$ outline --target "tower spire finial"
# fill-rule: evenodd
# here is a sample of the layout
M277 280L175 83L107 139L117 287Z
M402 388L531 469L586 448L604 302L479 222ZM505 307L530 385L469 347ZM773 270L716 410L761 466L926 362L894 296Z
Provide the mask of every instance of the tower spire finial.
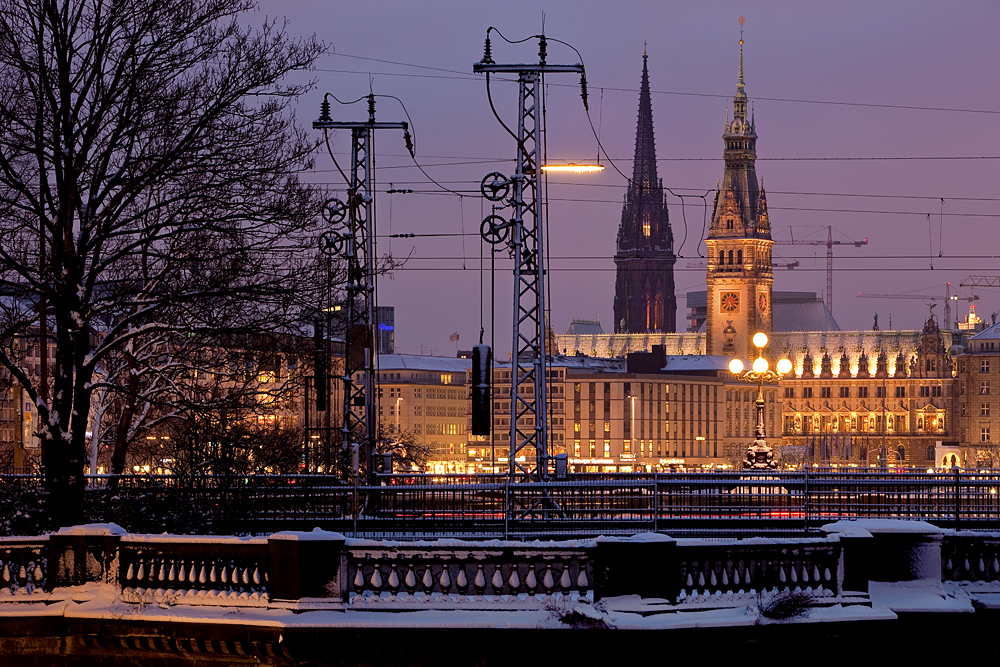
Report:
M739 72L738 87L742 90L744 86L743 48L743 27L745 23L745 18L741 15L739 19L740 31L740 57Z
M647 56L647 43L648 42L644 41L644 50L643 57L646 58Z

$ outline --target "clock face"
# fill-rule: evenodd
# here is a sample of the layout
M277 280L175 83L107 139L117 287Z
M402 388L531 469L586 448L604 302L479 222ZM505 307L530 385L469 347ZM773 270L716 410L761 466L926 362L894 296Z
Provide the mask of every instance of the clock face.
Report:
M761 313L766 313L768 305L768 297L766 293L759 293L759 309Z
M723 292L721 295L721 307L724 312L731 313L739 312L740 302L740 295L736 292Z

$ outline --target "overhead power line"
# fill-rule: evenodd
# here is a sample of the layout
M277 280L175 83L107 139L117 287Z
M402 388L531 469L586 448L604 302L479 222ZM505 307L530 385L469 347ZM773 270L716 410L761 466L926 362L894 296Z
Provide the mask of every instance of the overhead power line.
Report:
M910 110L994 115L1000 114L1000 110L990 109L975 109L913 105L793 98L755 96L751 99L758 101L769 101L787 103L840 106L897 110ZM455 79L475 81L480 80L464 71L390 60L339 53L335 53L331 55L347 58L426 70L456 75ZM650 90L652 94L694 97L732 99L732 94L691 92L692 91ZM638 94L637 88L599 86L591 82L591 89L600 88L605 91L622 92ZM365 71L363 72L345 72L370 75L395 76L417 76L400 73L380 73ZM557 87L578 88L574 85L552 82L546 82L547 86ZM320 69L317 71L337 71ZM506 79L513 83L514 79Z

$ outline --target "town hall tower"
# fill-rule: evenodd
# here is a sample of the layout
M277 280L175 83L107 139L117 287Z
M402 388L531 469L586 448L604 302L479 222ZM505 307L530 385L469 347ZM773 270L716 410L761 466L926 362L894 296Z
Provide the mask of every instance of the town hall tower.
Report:
M743 20L741 16L740 62L737 90L733 102L734 110L732 122L727 121L723 134L725 171L716 194L712 223L705 241L707 248L707 321L706 352L710 355L735 356L752 360L756 353L750 339L758 330L770 334L772 325L772 240L764 190L758 184L755 168L757 135L753 115L747 115L748 100L744 85L742 28Z

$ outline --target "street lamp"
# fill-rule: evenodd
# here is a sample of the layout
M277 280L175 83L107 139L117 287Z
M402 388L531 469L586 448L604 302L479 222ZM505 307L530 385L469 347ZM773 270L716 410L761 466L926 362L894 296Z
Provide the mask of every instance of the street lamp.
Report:
M743 374L744 366L742 359L735 358L730 361L729 370L741 380L752 383L757 382L755 441L749 446L743 464L743 468L772 469L776 468L772 447L766 444L764 420L764 402L762 388L764 382L776 382L792 370L792 362L785 357L779 360L774 371L770 370L768 361L763 357L763 348L767 346L769 340L764 332L757 332L751 340L758 351L758 356L752 363L752 369Z
M395 428L397 439L399 438L400 428L400 403L402 400L401 396L396 398L395 413Z

